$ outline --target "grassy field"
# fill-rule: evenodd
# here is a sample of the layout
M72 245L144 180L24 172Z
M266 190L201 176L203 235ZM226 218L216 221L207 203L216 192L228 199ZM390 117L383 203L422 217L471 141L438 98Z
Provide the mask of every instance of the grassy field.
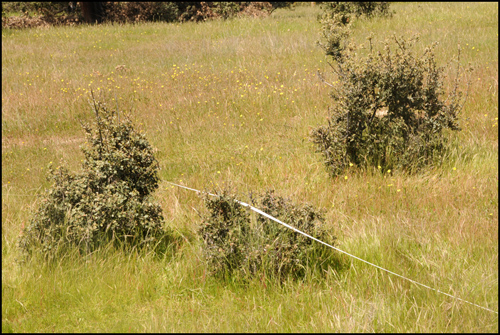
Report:
M243 195L273 189L279 194L326 210L327 223L337 237L338 248L417 281L498 312L498 3L394 3L395 17L357 23L354 38L361 43L371 31L378 37L419 33L421 49L437 40L437 61L444 66L462 46L462 63L474 65L469 95L461 116L462 131L452 135L451 157L441 166L410 176L398 172L385 176L375 169L361 172L354 170L337 179L329 178L319 154L315 153L308 136L311 129L327 122L330 89L315 75L319 69L329 79L328 60L314 42L319 38L318 7L298 7L294 11L278 10L267 18L176 24L103 25L24 30L2 30L2 332L12 332L465 332L498 332L498 314L458 301L386 273L352 258L345 269L278 285L271 280L257 279L246 287L237 283L222 283L209 277L196 234L204 206L197 194L168 185L167 180L198 189L216 190L229 185ZM91 89L109 104L129 113L157 151L162 182L155 196L163 207L166 223L186 238L174 256L159 260L149 255L126 254L106 249L85 258L69 255L53 266L35 261L20 265L15 241L50 184L45 178L50 161L78 172L83 155L78 148L86 140L78 120L91 121L92 113L88 101Z

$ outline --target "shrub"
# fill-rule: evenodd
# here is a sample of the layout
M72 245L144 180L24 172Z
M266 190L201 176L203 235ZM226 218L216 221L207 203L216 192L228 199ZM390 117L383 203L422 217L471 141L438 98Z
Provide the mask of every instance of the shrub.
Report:
M305 275L307 266L315 266L331 257L334 253L333 249L327 247L311 239L261 215L257 215L256 233L264 238L257 238L258 244L253 248L261 251L260 257L256 257L254 262L259 265L264 265L269 272L277 275L282 279L288 276L301 277ZM324 227L325 218L322 212L317 210L308 204L301 205L295 204L288 199L275 195L274 191L269 191L254 200L254 206L297 229L326 243L333 245L335 238ZM324 265L333 263L327 261Z
M324 2L320 5L323 11L323 15L328 15L341 14L345 16L345 17L349 17L353 15L357 17L364 16L368 17L379 16L390 16L394 13L389 10L390 2Z
M122 23L152 21L174 22L177 21L180 14L178 3L172 2L106 2L104 6L104 21Z
M238 12L240 12L240 6L238 3L234 2L214 2L212 11L214 12L215 16L220 17L224 19L226 19L237 15ZM208 11L208 8L205 10ZM205 6L208 7L208 5Z
M19 246L30 255L34 249L39 249L46 254L53 252L66 252L69 247L76 246L83 252L90 252L110 242L128 247L159 247L164 248L169 241L169 232L163 228L163 219L161 207L150 200L152 192L158 188L158 177L157 172L159 165L153 155L153 150L144 135L135 131L130 120L126 118L120 121L117 112L108 111L104 104L94 102L96 120L94 128L87 124L83 126L87 136L87 144L82 147L85 158L83 164L83 172L74 174L62 167L54 169L50 166L50 178L55 182L21 236Z
M295 2L283 2L279 1L281 2L269 2L269 3L271 6L271 12L272 12L277 9L294 9L296 4Z
M369 18L376 16L391 17L393 12L389 11L389 2L325 2L321 4L322 13L318 18L322 27L322 36L323 40L317 43L324 49L326 54L336 59L340 57L345 47L345 43L350 33L351 26L354 20L362 16Z
M16 29L52 26L61 25L74 25L79 22L81 22L82 17L77 10L77 3L73 2L11 2L11 3L2 3L2 28L12 28ZM21 12L20 16L12 15Z
M272 5L267 2L167 2L105 2L105 21L125 23L126 22L153 21L179 22L192 21L198 22L213 19L227 19L242 14L257 16L260 13L269 13L272 9Z
M338 82L332 94L335 104L331 110L331 115L326 126L322 126L314 130L311 135L318 151L324 154L326 165L333 176L340 174L351 164L359 166L381 166L382 170L395 169L415 171L427 165L441 162L446 148L445 129L458 130L458 114L465 100L463 92L458 89L463 70L457 57L457 73L453 88L447 99L441 98L444 94L442 74L443 68L436 65L434 50L436 43L425 49L422 55L416 55L412 49L418 38L407 40L393 36L395 48L390 46L390 41L386 40L383 52L373 50L371 36L369 40L370 46L350 44L335 59L334 71L338 77ZM365 49L369 55L362 55Z
M204 217L203 224L199 231L204 243L204 255L213 273L220 275L230 275L235 269L239 269L242 265L249 249L250 218L249 214L243 206L239 204L233 196L226 191L214 198L207 196L204 199L205 205L209 211L209 215Z
M272 5L267 2L185 2L183 3L179 3L178 2L181 14L179 17L179 21L204 21L210 19L226 19L238 16L259 16L268 15L272 10Z
M153 21L174 22L194 21L198 22L213 19L225 19L237 16L262 16L269 15L275 8L290 8L292 3L248 2L94 2L90 3L80 2L18 2L2 6L2 28L26 28L44 25L56 25L67 24L71 25L84 22L95 23L107 22L126 23L132 23ZM34 18L30 18L25 15L21 17L8 17L8 15L19 11L42 14Z
M322 39L317 42L320 47L324 49L327 56L332 56L334 60L340 60L342 53L346 46L347 40L350 35L352 22L353 22L351 15L347 15L343 13L333 13L325 11L320 19L321 27L321 35Z
M282 280L289 276L296 278L304 276L307 266L312 267L318 265L320 261L331 260L332 250L325 246L316 242L269 219L259 215L256 220L252 220L247 210L228 192L226 191L214 198L205 197L204 200L210 214L204 217L204 222L199 232L204 242L204 254L213 274L224 277L234 275L247 278L261 274L267 274ZM252 201L254 206L290 225L308 234L333 245L334 238L323 227L324 219L321 213L317 211L310 205L298 206L283 198L275 195L271 190ZM326 262L323 266L333 263Z

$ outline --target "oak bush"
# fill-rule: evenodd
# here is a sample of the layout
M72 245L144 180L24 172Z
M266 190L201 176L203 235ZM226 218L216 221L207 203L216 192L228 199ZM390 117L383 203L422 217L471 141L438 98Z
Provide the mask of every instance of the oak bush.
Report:
M38 249L44 254L49 255L62 254L74 246L85 254L110 243L117 246L164 250L171 239L171 232L164 227L164 222L160 205L152 200L152 194L158 187L158 171L159 165L153 154L153 149L145 137L134 129L130 119L108 110L104 104L94 101L95 122L93 127L87 123L83 125L88 140L82 148L85 158L82 165L83 171L75 174L62 167L49 167L49 177L54 183L34 214L29 224L23 231L18 244L27 255Z

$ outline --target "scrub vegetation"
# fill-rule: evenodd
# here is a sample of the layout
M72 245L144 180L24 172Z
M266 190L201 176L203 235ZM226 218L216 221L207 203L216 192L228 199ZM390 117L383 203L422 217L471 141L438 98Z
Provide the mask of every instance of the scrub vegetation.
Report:
M414 284L330 249L310 250L321 263L288 263L285 254L300 258L291 233L287 250L267 248L270 254L259 254L258 240L248 240L241 250L255 253L235 254L235 264L246 264L259 275L245 276L246 270L236 270L234 276L214 276L214 249L207 254L204 226L210 220L213 208L225 205L167 183L172 182L216 193L226 201L240 200L299 224L300 217L311 217L316 232L342 250L428 286L496 311L498 307L498 3L435 3L390 3L391 16L358 17L350 26L349 40L357 45L366 44L368 37L420 36L411 48L417 56L436 41L432 58L442 69L443 90L453 90L459 64L473 67L473 72L461 72L463 83L469 82L468 96L455 121L461 131L442 130L447 149L439 164L429 163L411 174L395 165L347 163L339 173L331 174L310 135L312 131L330 121L337 102L330 95L338 79L329 64L333 61L317 43L321 35L320 6L296 5L294 9L276 9L268 16L194 22L81 25L2 30L2 332L487 332L498 333L498 315ZM18 242L55 182L47 179L50 165L65 167L73 177L89 163L89 156L79 148L90 145L81 125L95 122L91 92L111 110L124 111L133 125L133 139L146 139L157 162L157 187L148 188L148 200L163 219L154 221L171 235L169 252L158 253L146 248L119 249L108 243L84 253L76 247L50 263L45 261L43 252L24 258ZM275 232L285 228L239 207L238 218L250 227L246 231L263 239L284 236ZM292 276L262 270L259 264L286 265ZM383 49L382 38L377 38L376 48ZM125 189L126 181L113 184ZM102 191L113 202L112 192ZM255 233L268 228L269 235ZM127 158L124 151L114 158ZM88 198L88 210L95 204Z

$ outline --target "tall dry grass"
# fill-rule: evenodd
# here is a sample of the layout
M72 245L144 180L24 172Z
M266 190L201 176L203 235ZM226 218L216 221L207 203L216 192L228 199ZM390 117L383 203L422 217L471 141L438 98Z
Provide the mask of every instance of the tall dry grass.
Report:
M278 10L269 18L177 24L105 25L11 31L2 30L2 330L20 332L41 331L188 331L256 331L260 332L295 331L498 332L498 315L420 287L350 258L348 269L278 285L268 278L258 278L247 287L237 283L219 283L208 275L195 232L200 222L197 211L205 211L196 194L163 183L156 194L163 207L167 224L187 238L174 257L156 260L149 255L125 255L108 249L83 259L73 254L51 266L38 262L17 263L16 239L49 184L44 178L49 161L78 170L83 156L78 149L85 137L77 121L92 118L87 100L91 89L119 110L128 112L158 150L162 179L201 189L216 189L229 185L243 194L274 188L279 194L326 209L327 223L338 238L339 248L429 286L497 311L498 305L498 3L401 3L391 5L397 12L391 20L376 19L358 24L354 38L362 42L370 31L376 35L420 33L422 47L438 40L437 61L444 65L462 45L462 62L474 65L469 96L461 116L463 131L452 135L453 146L444 165L416 175L381 174L376 170L352 171L332 181L307 137L311 128L327 122L330 90L316 76L317 70L328 74L327 60L315 43L319 35L318 7L299 7L294 11Z

